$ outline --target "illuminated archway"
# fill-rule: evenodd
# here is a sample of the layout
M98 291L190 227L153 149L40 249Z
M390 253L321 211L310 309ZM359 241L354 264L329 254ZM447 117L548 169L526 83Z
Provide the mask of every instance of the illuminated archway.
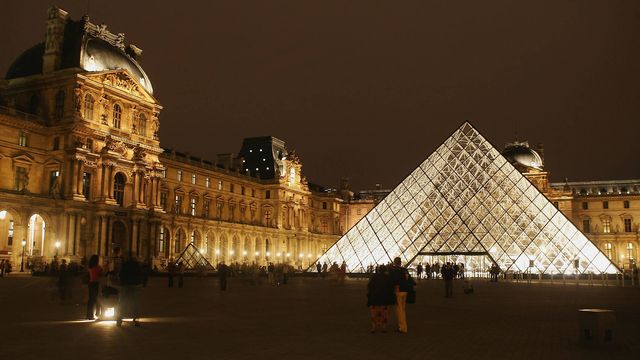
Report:
M29 218L28 227L27 238L27 242L24 250L26 255L31 256L40 256L44 255L45 237L45 229L46 225L44 219L38 214L34 214Z

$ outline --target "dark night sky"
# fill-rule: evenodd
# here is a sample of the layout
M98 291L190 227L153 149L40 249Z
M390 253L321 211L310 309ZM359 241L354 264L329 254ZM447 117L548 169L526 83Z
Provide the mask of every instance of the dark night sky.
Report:
M143 65L152 82L158 99L165 108L161 115L161 142L164 147L172 147L214 160L216 153L238 152L243 137L272 135L282 139L300 154L309 181L336 187L339 176L350 176L353 188L371 188L376 182L391 188L428 155L466 119L499 148L516 137L545 144L546 166L554 180L592 180L640 178L638 155L640 151L640 2L569 0L537 1L349 1L249 0L157 2L91 1L91 22L107 24L111 32L125 32L128 41L144 49ZM43 39L48 1L0 0L0 73L4 73L15 57L27 48ZM87 11L87 1L56 1L77 20Z

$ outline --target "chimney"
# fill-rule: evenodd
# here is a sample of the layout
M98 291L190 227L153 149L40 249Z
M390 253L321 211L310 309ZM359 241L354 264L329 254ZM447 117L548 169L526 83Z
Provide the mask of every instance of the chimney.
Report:
M69 17L67 12L54 6L48 9L47 27L45 37L45 47L43 57L43 66L42 70L43 74L50 73L59 69L61 62L63 47L65 27Z

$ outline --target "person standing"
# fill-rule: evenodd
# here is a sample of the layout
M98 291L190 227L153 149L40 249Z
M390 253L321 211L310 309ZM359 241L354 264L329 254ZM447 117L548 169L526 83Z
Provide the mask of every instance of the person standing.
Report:
M178 284L178 288L183 288L184 284L184 275L185 267L183 261L181 261L177 264Z
M218 273L220 289L222 291L226 291L229 272L229 267L223 262L219 264L218 269Z
M442 266L441 273L445 286L445 297L450 298L453 296L453 280L455 276L456 272L454 268L448 261L446 264Z
M316 265L317 273L320 275L322 271L322 266L319 261L318 263L317 261Z
M422 264L420 263L416 266L417 277L419 280L422 278L423 268Z
M173 288L174 284L174 278L176 271L176 266L172 259L170 260L167 266L168 286L169 288Z
M134 255L130 252L128 259L123 263L119 278L122 291L121 295L120 308L117 319L117 325L121 327L123 318L126 310L132 317L134 326L139 327L139 296L142 283L142 267Z
M376 273L372 276L368 284L367 304L370 308L371 320L371 333L375 333L376 331L387 332L388 316L388 306L395 304L396 300L394 291L394 287L390 277L387 273L387 268L383 264L376 269Z
M58 287L60 299L62 301L64 301L71 296L70 290L70 286L71 276L70 271L65 259L63 259L59 270L58 277Z
M100 315L100 307L98 303L99 286L102 275L102 269L99 264L99 259L98 255L93 254L91 257L88 264L89 269L88 272L88 298L86 316L86 320L94 320L96 312Z
M1 260L0 261L0 277L4 277L5 269L5 260L3 259Z
M402 267L401 258L397 257L394 260L389 272L394 290L396 299L396 311L398 326L397 331L401 333L408 333L408 328L406 318L406 304L407 294L411 287L409 275L407 269Z

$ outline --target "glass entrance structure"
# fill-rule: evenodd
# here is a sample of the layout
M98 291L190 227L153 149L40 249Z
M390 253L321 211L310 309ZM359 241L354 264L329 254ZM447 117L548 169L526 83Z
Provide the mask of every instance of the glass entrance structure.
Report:
M346 263L349 272L362 272L370 265L387 263L399 256L405 264L419 262L424 254L485 254L504 271L556 274L597 273L618 273L619 269L583 234L526 178L511 164L468 122L458 129L388 195L317 260L322 263Z

